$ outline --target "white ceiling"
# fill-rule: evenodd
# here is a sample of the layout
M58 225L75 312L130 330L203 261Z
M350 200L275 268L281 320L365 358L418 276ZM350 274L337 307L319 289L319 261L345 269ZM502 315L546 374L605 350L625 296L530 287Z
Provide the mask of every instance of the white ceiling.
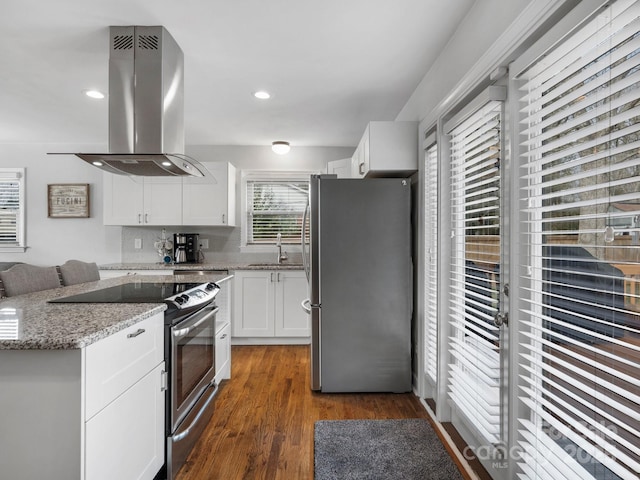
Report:
M107 143L107 102L87 99L81 91L93 87L108 92L108 51L109 25L163 25L182 48L185 61L185 139L187 144L238 145L268 145L275 140L289 140L293 146L355 146L369 120L394 120L475 0L48 0L3 0L0 17L0 143ZM274 96L266 102L254 99L251 92L264 88Z

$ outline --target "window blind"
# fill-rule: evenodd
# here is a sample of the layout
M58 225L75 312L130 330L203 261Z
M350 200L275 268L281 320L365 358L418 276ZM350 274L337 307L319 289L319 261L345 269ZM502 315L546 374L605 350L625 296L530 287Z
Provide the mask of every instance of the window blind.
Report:
M274 243L277 238L277 234L281 233L282 243L300 243L303 212L308 200L309 184L308 180L247 180L247 244Z
M522 86L519 97L523 121L523 160L522 177L528 258L524 264L520 354L521 372L519 398L524 407L519 418L520 478L615 479L637 479L640 469L640 201L640 1L618 0L518 76Z
M13 169L0 170L0 247L13 247L22 245L23 217L23 181L21 173Z
M425 372L435 385L437 380L438 338L438 316L437 312L438 278L438 271L437 266L438 254L438 147L436 142L425 150L425 198L425 295L424 321L425 349Z
M452 243L449 312L452 335L448 344L453 361L449 366L449 394L451 401L471 429L475 430L481 439L492 446L501 442L500 371L500 332L493 322L498 306L500 251L500 169L502 101L489 101L450 131L451 167L451 203Z

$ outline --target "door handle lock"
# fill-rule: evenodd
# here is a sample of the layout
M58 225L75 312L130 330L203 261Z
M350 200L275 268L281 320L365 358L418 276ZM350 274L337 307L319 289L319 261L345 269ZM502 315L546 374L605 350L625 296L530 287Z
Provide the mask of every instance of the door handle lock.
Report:
M500 327L504 326L503 325L507 326L508 324L509 317L508 313L502 313L498 312L494 317L494 322L495 326Z

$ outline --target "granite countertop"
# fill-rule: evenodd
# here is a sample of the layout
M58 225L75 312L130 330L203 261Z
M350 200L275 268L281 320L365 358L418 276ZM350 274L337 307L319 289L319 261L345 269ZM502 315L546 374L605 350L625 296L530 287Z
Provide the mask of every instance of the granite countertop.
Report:
M0 299L0 350L15 350L36 349L41 350L64 349L80 349L165 310L166 304L92 304L46 303L50 300L132 282L172 283L174 278L162 275L124 276L6 298ZM229 276L218 274L209 275L185 275L180 281L202 283L208 281L220 281Z
M280 264L265 262L249 262L245 263L241 262L229 263L224 262L218 263L183 263L179 264L149 263L116 263L99 265L99 270L167 270L168 273L177 270L210 271L258 270L303 270L302 263L285 262Z

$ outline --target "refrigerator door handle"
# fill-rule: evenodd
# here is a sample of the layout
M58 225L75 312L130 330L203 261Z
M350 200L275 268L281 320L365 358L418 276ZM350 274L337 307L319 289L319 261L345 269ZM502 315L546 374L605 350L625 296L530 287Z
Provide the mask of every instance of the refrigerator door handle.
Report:
M311 314L312 309L316 308L320 308L321 304L312 304L309 298L305 299L301 303L302 308L306 313Z
M307 314L311 314L311 310L310 299L308 298L304 300L303 300L301 304L302 308Z
M301 242L302 255L303 265L308 283L310 279L310 271L309 260L307 257L306 241L305 243L307 228L307 220L309 216L310 204L309 199L307 199L307 203L303 215L302 223Z

